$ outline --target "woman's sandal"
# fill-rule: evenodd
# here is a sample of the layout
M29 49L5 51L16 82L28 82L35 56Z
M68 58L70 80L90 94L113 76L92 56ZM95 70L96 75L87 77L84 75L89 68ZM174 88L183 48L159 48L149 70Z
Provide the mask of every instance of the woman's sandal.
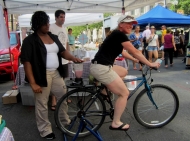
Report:
M51 105L51 110L54 111L55 111L55 109L56 105L52 106Z
M129 127L127 128L122 128L126 125L128 125L123 123L122 125L116 128L115 127L109 126L110 131L111 130L115 130L126 131L130 128Z

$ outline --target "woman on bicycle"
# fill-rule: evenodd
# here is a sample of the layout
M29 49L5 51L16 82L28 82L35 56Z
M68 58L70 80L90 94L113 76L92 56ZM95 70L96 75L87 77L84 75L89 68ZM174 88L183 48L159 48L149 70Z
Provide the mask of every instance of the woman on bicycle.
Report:
M105 39L94 58L90 67L90 71L93 76L99 81L103 84L112 92L117 95L118 95L118 98L115 103L114 109L114 115L112 123L110 127L111 130L125 130L125 131L129 129L129 125L127 124L122 123L120 119L123 113L127 103L127 99L129 94L129 92L121 77L120 75L124 68L117 66L112 67L114 63L115 58L120 54L122 54L125 52L122 50L126 50L130 53L136 58L143 63L151 67L155 67L157 68L161 65L158 63L151 63L145 58L143 54L132 45L126 34L130 34L131 30L132 30L133 24L137 24L137 22L133 17L125 15L122 15L118 20L118 26L116 30L115 30Z

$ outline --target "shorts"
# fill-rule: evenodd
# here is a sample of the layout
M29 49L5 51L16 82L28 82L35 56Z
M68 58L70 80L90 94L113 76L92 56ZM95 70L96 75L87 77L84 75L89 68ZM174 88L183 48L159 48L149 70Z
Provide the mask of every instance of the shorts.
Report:
M143 47L139 47L138 50L143 50Z
M90 67L90 74L95 77L98 81L105 85L109 84L113 81L118 77L120 76L113 70L111 65L109 66L98 64L91 64Z
M158 50L157 46L148 46L148 51L158 51Z
M68 70L68 64L64 64L62 65L63 71L63 79L68 77L68 73L69 75Z

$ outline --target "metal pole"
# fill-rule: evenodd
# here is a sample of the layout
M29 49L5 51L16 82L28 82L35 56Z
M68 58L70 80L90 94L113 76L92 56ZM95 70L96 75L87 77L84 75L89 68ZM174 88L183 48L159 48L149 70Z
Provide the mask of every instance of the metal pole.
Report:
M164 6L166 9L166 0L164 0Z
M13 14L11 14L11 30L13 31L14 30L13 25Z

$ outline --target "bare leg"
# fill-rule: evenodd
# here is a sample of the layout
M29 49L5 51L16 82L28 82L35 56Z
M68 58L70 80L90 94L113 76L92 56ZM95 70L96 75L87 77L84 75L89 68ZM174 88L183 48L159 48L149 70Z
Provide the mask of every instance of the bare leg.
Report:
M161 58L163 61L164 57L164 51L162 51L162 58Z
M143 65L139 64L139 70L142 70L142 66ZM138 50L142 53L143 55L142 51L143 50Z
M154 62L158 59L158 51L153 51L154 59L153 63Z
M152 63L152 51L148 51L149 61L150 62Z
M56 98L52 93L52 98L51 96L52 100L52 104L51 107L52 105L51 109L54 110L55 110L56 102L57 104Z
M127 99L129 94L129 92L126 86L123 81L119 76L118 78L117 78L112 82L110 84L106 85L109 90L115 94L119 95L118 96L118 99L116 100L114 110L115 108L114 113L114 115L111 127L116 128L123 124L120 119L125 109L127 103ZM127 124L122 128L125 129L129 128L129 125Z
M133 69L136 70L137 68L136 69L136 64L134 60L133 63Z
M115 66L114 64L112 69L123 79L128 73L128 71L124 68L120 66L116 65ZM105 90L104 88L101 93L107 95L106 91Z

